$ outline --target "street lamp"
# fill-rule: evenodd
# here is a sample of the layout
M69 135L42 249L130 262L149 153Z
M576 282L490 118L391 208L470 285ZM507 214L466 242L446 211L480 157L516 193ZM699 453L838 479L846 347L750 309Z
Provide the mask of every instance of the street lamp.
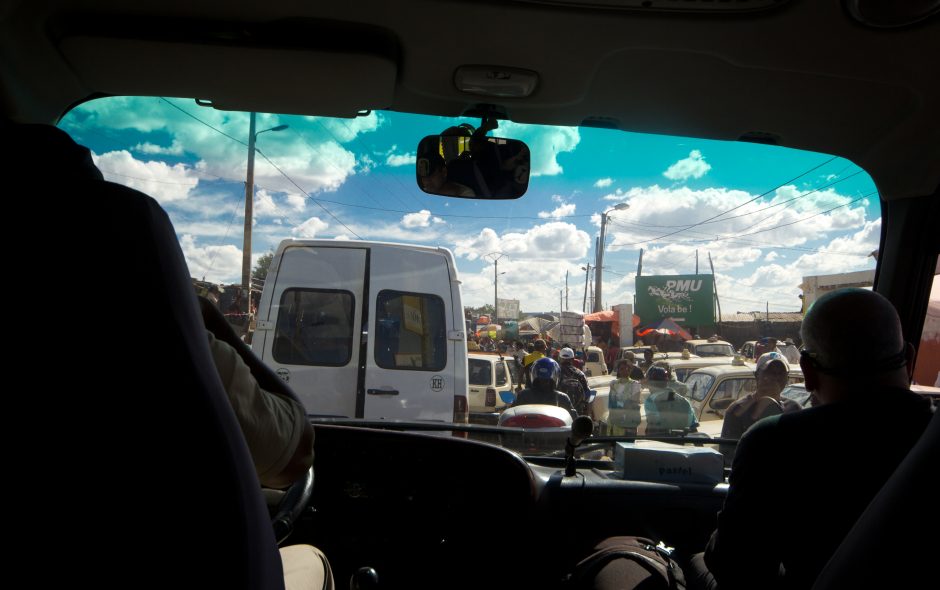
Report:
M498 273L498 260L507 255L500 252L493 252L482 256L494 263L494 317L493 319L494 323L498 323L498 278L499 274L506 274L504 273Z
M251 255L251 237L253 210L254 186L254 169L255 145L257 136L267 131L281 131L287 129L288 125L280 125L255 133L256 123L256 112L250 112L250 118L247 177L246 186L243 250L242 285L243 291L247 296L245 311L250 313L250 301L251 295L250 291ZM246 320L246 334L250 323Z
M629 208L629 204L622 202L609 209L601 214L601 224L600 235L596 252L595 285L595 298L593 308L593 312L597 312L602 311L602 272L604 249L604 245L606 233L606 226L609 212L617 210L624 210Z

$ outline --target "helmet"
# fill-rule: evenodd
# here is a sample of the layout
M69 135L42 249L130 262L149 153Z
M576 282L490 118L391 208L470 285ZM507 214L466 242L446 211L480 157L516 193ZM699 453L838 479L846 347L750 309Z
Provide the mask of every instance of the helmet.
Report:
M653 365L648 369L647 374L647 380L652 381L668 381L668 374L665 368L657 365Z
M560 370L558 363L554 360L548 357L543 357L534 362L530 370L530 374L533 384L539 380L549 380L553 389L557 387Z
M559 355L559 359L573 359L575 355L573 349L566 347L560 350Z

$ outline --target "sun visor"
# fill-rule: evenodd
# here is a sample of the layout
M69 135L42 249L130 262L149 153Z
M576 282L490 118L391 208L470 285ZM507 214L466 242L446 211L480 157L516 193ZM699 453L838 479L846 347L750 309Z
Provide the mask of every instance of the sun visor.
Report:
M389 108L393 99L398 65L391 59L380 55L319 50L246 47L78 36L64 39L59 48L82 83L92 92L115 95L187 97L208 100L217 109L344 117L354 117L358 111Z

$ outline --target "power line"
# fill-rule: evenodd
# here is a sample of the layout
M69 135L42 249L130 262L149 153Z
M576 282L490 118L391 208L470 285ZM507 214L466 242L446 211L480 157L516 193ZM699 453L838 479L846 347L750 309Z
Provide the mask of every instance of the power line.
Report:
M232 136L224 132L192 114L163 97L158 97L160 99L189 117L190 117L213 130L246 147L249 145L243 141Z
M351 229L316 199L311 196L269 158L259 149L256 148L256 152L260 155L301 192L305 199L309 199L322 209L332 218L338 223L359 239L363 239L361 236Z
M833 156L832 158L773 188L760 194L753 198L727 210L702 221L686 226L682 229L671 232L650 240L628 244L623 244L627 246L640 244L658 240L704 224L753 202L794 181L835 160L839 156Z

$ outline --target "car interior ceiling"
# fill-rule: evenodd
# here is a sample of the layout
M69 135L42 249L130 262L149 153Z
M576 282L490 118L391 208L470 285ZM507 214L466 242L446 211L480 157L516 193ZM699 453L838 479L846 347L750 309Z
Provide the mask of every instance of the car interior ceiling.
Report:
M516 122L591 126L727 140L759 141L843 156L869 171L879 188L884 222L875 285L898 308L907 341L919 342L940 241L940 97L936 63L937 20L898 31L874 31L846 18L842 2L783 2L768 11L727 15L623 11L538 2L410 2L404 7L376 0L325 5L278 0L252 5L215 0L196 7L168 0L55 2L16 0L0 10L0 104L7 121L53 124L76 103L108 94L195 97L221 109L352 117L371 108L457 117L492 99L469 97L453 88L453 68L466 64L517 64L539 74L539 91L528 99L499 99L509 118ZM316 470L327 481L314 499L320 512L304 515L292 540L319 545L334 560L339 584L364 563L392 573L388 585L479 586L503 574L497 585L542 583L571 564L562 560L542 572L512 571L506 561L553 554L580 555L603 536L622 533L668 538L683 551L702 548L724 492L603 480L588 473L579 482L561 481L550 467L530 466L513 455L457 439L330 426L318 428ZM137 311L125 302L101 313L108 326L83 343L67 343L69 371L48 377L41 390L49 396L21 410L34 414L63 411L56 403L81 391L75 382L92 374L101 399L73 416L56 439L59 453L81 440L72 450L83 462L61 470L72 490L40 490L44 509L72 495L53 529L33 530L26 540L67 539L82 559L98 559L121 543L169 533L176 543L223 542L232 528L213 506L226 484L242 493L225 508L251 515L249 532L271 545L259 522L257 497L231 481L248 468L242 447L219 449L196 429L189 432L204 452L183 461L185 436L170 445L179 466L146 437L165 436L173 406L151 412L147 403L113 401L122 393L157 400L181 381L202 379L185 352L206 361L192 334L195 311L157 300L164 289L183 290L184 271L154 254L142 262L127 254L108 265L125 270L118 283L154 290L151 313L167 330L159 339L104 361L99 355L137 342L145 328L119 329ZM49 219L48 232L67 248L106 252L110 243L89 237L92 228L126 244L136 239L119 221L144 218L136 228L147 228L159 214L113 208L111 189L62 175L43 186L20 213L44 219L43 200L70 201L66 218ZM106 445L127 439L154 465L129 476L97 464L95 454L123 464ZM49 164L65 171L67 160L36 160L48 144L40 143L4 165L7 178L45 175ZM936 417L918 453L898 476L922 479L936 460ZM102 295L82 287L89 279L76 269L63 269L77 308L101 310ZM139 558L126 546L114 556L154 570L175 554L153 538L140 546L155 558ZM259 587L270 566L263 556L231 574L227 587ZM134 371L160 374L164 366L188 366L193 374L160 376L141 385ZM583 486L590 484L591 511L612 515L599 523L585 524ZM893 523L911 522L914 501L894 502ZM83 546L83 532L105 522L106 542ZM128 416L136 420L108 437L86 437ZM89 475L114 482L115 490L79 489ZM493 536L510 537L516 528L531 537L494 550ZM217 390L199 407L205 415L222 397ZM50 370L33 359L23 366L42 376ZM498 498L494 515L479 503L479 498ZM468 36L466 43L441 43L441 35ZM41 470L23 468L33 481L48 481ZM216 567L222 571L238 560L223 559L220 545ZM36 336L29 346L43 351L51 344ZM37 303L52 306L52 293L38 293ZM891 504L897 485L876 501ZM50 320L42 320L47 334L61 329ZM169 483L177 474L190 479L178 487ZM921 482L917 502L930 501ZM246 66L262 78L245 81ZM240 546L228 554L258 555ZM467 567L468 563L494 564L491 569ZM230 422L215 427L229 437ZM141 514L141 524L122 522ZM828 576L846 567L837 561ZM113 419L116 406L127 415Z

